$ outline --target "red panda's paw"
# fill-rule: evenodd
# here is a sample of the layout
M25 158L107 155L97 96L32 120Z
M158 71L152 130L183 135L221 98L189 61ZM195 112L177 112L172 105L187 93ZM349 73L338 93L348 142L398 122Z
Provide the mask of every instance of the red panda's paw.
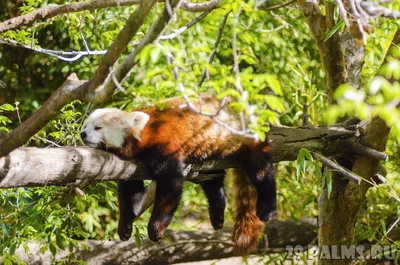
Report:
M164 234L166 229L167 225L163 224L163 222L157 221L159 220L153 221L150 220L148 224L148 235L151 241L155 242L159 242Z
M119 236L122 241L126 241L130 239L132 232L132 223L130 222L126 223L122 218L120 218L118 226L118 234Z
M211 223L215 231L216 230L221 230L223 227L224 221L224 217L223 215L215 216L210 212L210 217Z
M277 218L277 213L276 208L273 208L261 207L257 209L257 216L258 216L260 220L264 222L273 220Z
M276 219L277 215L276 199L274 198L265 198L267 199L258 198L256 207L257 213L258 218L262 221L264 222Z

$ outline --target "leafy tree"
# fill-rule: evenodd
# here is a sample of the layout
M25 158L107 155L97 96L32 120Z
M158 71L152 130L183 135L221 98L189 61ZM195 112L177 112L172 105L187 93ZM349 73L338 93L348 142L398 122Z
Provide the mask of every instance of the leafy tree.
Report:
M101 170L88 181L73 182L91 168L85 167L71 175L74 165L84 165L83 161L95 161L91 156L72 163L63 156L55 156L49 163L47 154L62 154L46 147L56 147L62 152L68 146L74 146L73 152L81 152L80 128L86 116L95 108L109 106L126 110L154 104L162 99L184 94L192 101L202 92L215 94L219 99L229 95L235 101L230 105L252 121L240 133L263 140L270 135L277 162L290 160L295 162L276 163L279 219L298 221L297 232L310 231L311 239L302 234L296 236L300 245L312 244L314 226L307 226L300 220L318 217L318 244L323 245L395 245L394 257L399 258L399 160L400 119L398 106L400 97L400 59L398 22L390 18L398 18L398 1L382 3L351 0L344 7L342 1L301 1L296 2L221 0L191 2L182 0L174 15L164 4L154 0L140 1L24 1L0 0L0 6L8 7L0 11L0 105L0 180L1 193L0 234L0 255L4 264L23 263L30 259L20 254L36 248L42 253L50 253L45 262L64 264L95 262L87 252L106 253L98 244L90 245L84 240L118 240L116 185L114 181L91 183L108 175ZM116 255L108 259L120 262L140 263L144 257L155 264L161 262L181 262L233 256L226 235L216 239L204 232L214 250L202 256L177 247L182 240L198 251L203 248L195 232L205 227L209 228L206 199L198 185L186 181L181 205L170 228L176 241L160 249L147 243L146 226L150 214L145 211L134 224L134 246L143 248L125 259L123 247L114 246ZM26 163L26 178L6 165L6 161ZM321 264L345 264L367 262L358 260L320 260ZM261 257L260 262L284 262L285 254ZM269 236L270 250L280 252L286 250ZM292 223L278 222L278 227L284 231L293 230ZM65 166L65 173L51 167L51 163ZM227 224L232 221L232 208L228 203ZM41 186L47 181L65 186L32 187ZM100 151L92 150L99 158L111 158ZM115 165L132 166L113 157ZM56 170L53 179L40 174ZM307 257L298 253L294 257L306 262ZM222 251L212 241L224 242ZM39 162L49 166L37 172ZM41 149L17 149L22 145ZM24 158L15 152L27 152ZM180 1L170 0L172 7ZM41 156L34 156L32 152L40 152ZM118 176L112 175L109 179L117 180Z

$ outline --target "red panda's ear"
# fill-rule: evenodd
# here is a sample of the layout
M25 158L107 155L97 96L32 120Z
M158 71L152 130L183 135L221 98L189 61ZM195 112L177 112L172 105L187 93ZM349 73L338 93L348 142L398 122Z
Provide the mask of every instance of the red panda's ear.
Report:
M149 121L150 117L149 115L143 112L138 111L134 111L134 112L127 113L127 114L124 118L124 120L133 134L134 137L140 141L140 136L141 132L147 123Z

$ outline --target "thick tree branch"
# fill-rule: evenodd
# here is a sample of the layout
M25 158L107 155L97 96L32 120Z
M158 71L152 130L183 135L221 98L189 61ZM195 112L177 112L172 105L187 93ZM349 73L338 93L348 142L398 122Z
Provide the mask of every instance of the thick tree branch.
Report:
M224 229L221 231L214 231L204 230L188 232L180 231L167 231L161 242L156 244L146 240L140 250L135 246L133 238L127 242L119 241L114 241L104 242L91 240L86 243L87 249L80 248L73 252L88 265L101 264L138 264L157 265L183 263L206 260L226 258L237 256L233 251L230 229ZM285 245L300 245L305 247L313 241L316 236L314 222L298 221L300 222L288 221L279 221L275 220L268 224L265 231L268 236L269 246L258 249L254 254L280 253L285 252ZM32 265L41 264L51 264L52 254L47 252L43 254L38 251L39 244L33 242L28 245L30 249L30 254L25 253L22 247L17 250L16 254L22 260L28 262ZM69 254L67 251L63 252L58 253L56 258L62 258Z
M112 65L125 48L127 44L125 34L119 34L113 43L109 51L109 56L101 62L101 67L100 74L96 75L87 82L77 80L76 75L71 75L67 80L29 119L21 124L15 129L0 139L0 157L6 155L10 152L24 143L51 120L60 110L64 105L76 99L96 103L104 102L112 93L116 87L110 77L107 84L99 89L96 88L107 78L108 72L104 70L106 66ZM122 80L124 77L135 64L134 60L136 56L143 48L143 47L157 38L168 23L170 19L170 14L165 10L152 26L148 33L136 48L124 61L117 70L116 76L118 81ZM146 4L140 5L136 11L143 9L137 20L142 22L147 15L154 0L151 2L146 0ZM127 35L133 36L142 23L135 22L130 25L126 25L123 29ZM180 0L173 0L170 6L174 7L179 4ZM120 42L126 45L120 45ZM93 89L98 89L92 92Z
M95 0L97 1L75 3L41 8L33 12L20 16L16 17L0 23L0 33L9 30L15 29L22 26L27 26L32 24L37 21L44 20L55 17L62 14L78 12L97 9L102 8L114 7L119 6L127 6L138 5L142 0ZM193 12L203 12L214 8L221 0L214 0L204 3L192 3L185 1L182 3L181 8L183 10Z
M124 180L129 178L138 179L148 179L143 173L142 164L124 161L106 152L86 147L66 147L62 148L49 148L45 149L33 148L21 148L0 159L0 187L35 186L40 186L53 184L58 185L64 185L84 181L88 182L110 180ZM354 152L348 149L344 143L358 141L353 132L340 128L301 128L273 127L269 133L269 137L272 141L272 145L275 162L292 160L296 159L298 151L302 148L328 156L338 153ZM213 177L212 173L216 171L222 171L228 168L236 167L237 165L228 160L206 162L200 165L188 165L187 180L197 182L203 179ZM37 174L38 170L42 173Z

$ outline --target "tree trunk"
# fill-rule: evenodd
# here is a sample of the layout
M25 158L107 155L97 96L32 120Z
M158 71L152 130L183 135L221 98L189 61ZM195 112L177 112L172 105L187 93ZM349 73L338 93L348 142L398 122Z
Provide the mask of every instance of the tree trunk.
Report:
M356 88L360 89L362 85L360 74L365 53L362 38L355 21L351 22L350 32L337 32L327 40L325 40L327 32L333 28L334 24L332 3L325 1L325 16L316 0L297 0L300 6L320 51L325 72L326 84L326 89L330 102L335 102L334 92L340 84L348 84ZM319 202L319 229L318 233L319 245L348 245L353 243L357 215L361 206L365 199L365 195L369 187L368 183L364 181L359 185L352 181L344 180L336 174L332 179L332 190L329 197L327 184L323 189ZM375 149L383 151L386 145L388 135L390 130L380 118L376 117L368 124L364 123L361 127L361 142L365 145ZM379 164L378 160L360 155L355 156L347 154L341 158L336 157L338 163L367 180L374 176L378 170ZM319 264L348 264L349 260L321 260ZM398 41L399 34L396 34L394 41Z

